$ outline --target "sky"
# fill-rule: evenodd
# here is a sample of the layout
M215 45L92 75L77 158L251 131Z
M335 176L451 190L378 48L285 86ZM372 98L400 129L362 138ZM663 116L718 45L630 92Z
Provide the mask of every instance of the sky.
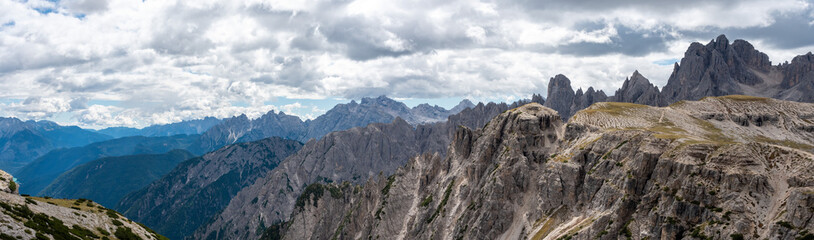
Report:
M0 115L28 120L51 120L62 124L93 128L116 126L141 127L213 116L221 118L244 114L255 118L272 109L310 119L318 116L338 103L383 95L406 102L410 107L425 102L450 108L464 98L474 101L510 101L546 93L548 79L559 73L570 78L575 89L592 86L611 95L635 69L659 86L664 86L674 66L691 42L707 42L723 33L731 40L743 38L768 55L775 64L814 50L814 4L811 0L741 1L728 0L648 1L624 0L617 1L521 0L493 1L455 0L432 1L418 0L335 0L236 1L115 0L0 0Z

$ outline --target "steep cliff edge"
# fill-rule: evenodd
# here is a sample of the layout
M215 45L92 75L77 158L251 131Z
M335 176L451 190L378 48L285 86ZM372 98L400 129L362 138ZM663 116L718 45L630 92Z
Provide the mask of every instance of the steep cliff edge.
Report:
M685 101L661 108L625 103L598 103L576 114L565 124L554 111L534 103L507 111L492 120L482 129L459 128L445 156L425 154L414 158L392 175L358 186L350 184L311 184L298 199L290 220L268 227L263 238L306 239L679 239L705 238L724 239L792 239L812 236L814 211L814 105L743 96L708 97L695 102Z

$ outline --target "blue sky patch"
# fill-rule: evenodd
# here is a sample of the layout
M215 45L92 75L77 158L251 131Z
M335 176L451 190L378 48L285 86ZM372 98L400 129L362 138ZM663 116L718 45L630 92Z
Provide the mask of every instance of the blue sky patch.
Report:
M679 62L679 60L674 58L670 59L666 59L654 61L653 63L662 66L672 65L675 63Z

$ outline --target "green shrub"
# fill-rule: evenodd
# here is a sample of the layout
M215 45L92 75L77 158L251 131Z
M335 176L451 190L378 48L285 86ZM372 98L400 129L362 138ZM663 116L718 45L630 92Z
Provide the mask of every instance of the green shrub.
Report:
M395 181L395 175L390 175L392 176L388 177L386 186L381 190L382 195L388 195L393 182Z
M97 231L103 235L108 236L110 235L110 233L104 229L100 227L95 228L97 229Z
M798 233L798 237L795 238L795 240L814 240L814 234L809 233L808 230L803 230Z
M38 231L35 235L36 239L39 240L50 240L50 238L39 232Z
M119 214L115 211L110 209L106 209L106 213L110 218L117 219L119 218Z
M12 191L10 192L15 192L17 189L17 185L13 180L9 182L9 189Z
M744 236L743 235L739 233L734 233L736 234L731 234L730 237L732 240L744 240Z
M433 199L432 195L430 195L425 198L424 198L420 204L421 207L425 207L429 205L433 200Z
M122 227L118 227L114 234L114 236L117 238L121 240L141 240L141 238L137 235L133 233L131 229Z
M431 223L441 212L446 204L450 195L452 191L452 187L453 187L455 182L453 179L448 185L445 191L444 196L440 203L438 207L431 217L427 219L426 223Z
M15 240L17 239L13 237L4 233L0 233L0 240Z
M315 208L318 206L318 201L323 194L324 190L324 186L318 183L314 183L307 186L303 192L296 201L295 206L300 209L302 209L307 201L312 201Z

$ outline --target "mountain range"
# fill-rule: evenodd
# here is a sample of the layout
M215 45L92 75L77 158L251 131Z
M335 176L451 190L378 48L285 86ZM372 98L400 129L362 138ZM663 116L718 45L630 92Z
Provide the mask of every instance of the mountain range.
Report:
M22 121L16 118L6 118L0 117L0 169L14 173L34 159L52 150L60 148L83 146L95 142L111 139L109 136L82 129L78 127L72 126L65 127L49 121Z
M48 194L41 191L61 174L79 165L98 158L136 154L161 154L173 149L185 149L197 155L203 154L228 144L252 141L276 136L292 139L308 139L318 137L330 131L341 130L377 122L390 122L396 117L404 116L416 123L438 121L453 112L443 108L424 104L411 108L400 102L382 96L377 98L363 98L360 103L341 104L314 120L301 121L298 117L272 111L258 119L250 120L245 115L222 120L207 118L171 124L150 126L142 129L114 128L105 129L95 132L74 127L63 127L51 122L43 121L37 122L31 121L23 122L13 118L3 118L0 128L3 137L0 140L5 146L0 163L16 164L21 166L11 167L24 185L22 192L26 194ZM468 100L464 100L452 110L457 111L473 105ZM136 135L101 142L112 138L102 132L116 136ZM175 135L204 132L202 135Z
M274 154L274 158L268 157L269 145L284 141L276 137L253 142L234 144L204 156L205 161L189 161L182 164L162 179L141 190L128 195L116 206L126 215L156 229L170 238L178 239L188 236L220 215L238 194L244 193L249 186L266 186L265 179L288 175L293 182L286 184L275 185L273 191L280 191L280 198L295 198L301 189L302 181L310 182L326 179L356 179L360 182L379 172L397 168L412 155L425 151L442 151L447 142L448 128L460 124L480 124L509 107L504 104L481 104L473 108L468 108L457 114L449 117L451 123L420 124L415 127L399 117L395 118L392 123L374 123L369 125L331 133L317 140L312 139L300 149ZM290 202L259 202L250 199L246 200L272 208L279 208L282 215ZM250 229L264 228L262 223ZM309 158L304 164L301 158ZM366 164L359 164L363 159ZM261 185L256 181L264 181ZM348 170L335 173L330 172Z
M534 103L503 112L481 129L458 128L445 156L438 154L416 156L388 177L383 176L360 187L348 182L312 183L297 199L291 217L268 227L262 239L588 239L812 239L814 190L814 104L733 95L707 98L700 101L685 101L662 108L626 103L598 103L577 113L567 123L553 110Z

